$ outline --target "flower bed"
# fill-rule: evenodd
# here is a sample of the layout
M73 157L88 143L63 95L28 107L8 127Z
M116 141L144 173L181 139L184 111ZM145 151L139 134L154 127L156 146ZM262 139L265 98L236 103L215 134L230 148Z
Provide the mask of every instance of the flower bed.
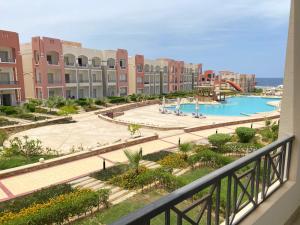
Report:
M8 201L2 202L0 204L0 211L1 215L5 212L9 211L12 212L19 212L21 209L29 207L30 205L42 203L47 201L50 199L55 197L59 195L68 193L72 191L71 185L67 184L63 184L59 185L53 186L47 188L41 189L41 190L28 195L16 198Z
M0 217L0 224L7 225L13 225L34 224L38 225L53 224L61 224L70 218L91 211L95 207L101 205L108 206L108 190L102 190L98 192L94 192L90 190L84 189L86 190L76 190L73 192L68 193L57 196L44 203L34 204L15 213L13 212L7 212L3 213Z

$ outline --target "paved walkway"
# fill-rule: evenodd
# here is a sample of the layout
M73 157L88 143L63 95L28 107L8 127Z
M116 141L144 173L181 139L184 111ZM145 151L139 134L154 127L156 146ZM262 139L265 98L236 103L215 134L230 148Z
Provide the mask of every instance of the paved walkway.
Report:
M0 180L0 201L6 199L12 198L16 196L21 195L35 191L35 190L55 184L68 182L85 176L102 168L103 157L106 159L106 166L109 167L115 164L115 163L126 162L127 160L123 152L124 149L120 149L112 152L101 154L100 155L78 160L60 165L47 168L7 178ZM178 140L180 137L181 143L193 141L198 143L201 142L205 143L209 135L216 133L216 129L210 129L189 133L182 133L163 137L157 140L129 147L128 149L133 151L143 148L143 153L144 155L166 149L175 149L178 144ZM235 125L217 129L219 133L233 133L236 127ZM254 123L254 128L264 127L264 122ZM242 126L251 126L251 124L246 124Z

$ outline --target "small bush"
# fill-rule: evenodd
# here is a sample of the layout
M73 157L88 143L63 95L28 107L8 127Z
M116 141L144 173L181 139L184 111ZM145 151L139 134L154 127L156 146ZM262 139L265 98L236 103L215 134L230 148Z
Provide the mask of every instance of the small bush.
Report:
M8 138L8 135L4 130L0 130L0 146L3 146L4 141Z
M227 153L233 153L231 152L240 153L250 153L254 151L263 147L263 145L258 143L229 143L225 145L224 145L222 149L222 152Z
M240 127L236 129L236 134L238 135L240 142L245 143L249 143L254 137L256 133L256 130L251 128L245 127Z
M265 126L267 127L271 125L271 120L267 119L266 121L265 119Z
M188 160L190 165L193 166L198 162L204 162L209 166L213 167L214 168L218 168L226 165L232 162L233 160L232 158L225 156L222 155L211 150L204 150L200 152L191 156L190 156Z
M13 106L0 106L0 112L2 112L4 114L10 116L8 115L12 115L17 114L21 112L21 109Z
M217 133L219 134L214 134L209 136L208 139L211 144L215 147L218 147L216 148L221 149L222 146L231 140L231 136L229 134Z
M0 117L0 127L4 126L8 126L17 124L19 123L15 121L11 121L5 118Z
M65 116L71 114L75 114L77 113L77 109L76 106L68 105L70 106L64 106L59 109L58 114L59 115L63 115Z
M130 169L126 172L118 176L116 176L109 180L109 183L119 186L126 189L135 189L140 187L141 183L138 182L140 182L139 179L140 176L145 176L142 174L145 174L148 169L146 167L142 166L140 166L137 173L136 169Z
M160 152L156 152L149 154L143 156L143 160L153 161L156 162L160 160L169 155L173 154L173 153L166 151L158 151Z
M183 154L177 153L175 154L171 154L163 158L162 160L158 161L159 164L165 167L170 168L184 168L188 167L188 162L186 160L186 156Z
M106 100L102 99L104 100L98 99L96 99L95 102L96 105L102 106L106 106L107 103Z

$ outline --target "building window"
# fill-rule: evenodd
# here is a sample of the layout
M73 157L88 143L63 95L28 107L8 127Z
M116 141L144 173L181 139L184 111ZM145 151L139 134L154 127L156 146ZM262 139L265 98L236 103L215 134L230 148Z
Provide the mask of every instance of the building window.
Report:
M123 69L127 68L126 67L126 60L124 59L120 59L120 63L119 61L120 65L120 67Z
M121 87L120 90L120 96L126 96L127 94L127 88L125 87Z
M137 72L143 72L143 65L139 64L137 66Z
M120 77L120 81L127 81L127 77L126 74L121 74Z
M113 73L108 73L108 82L115 82L116 80L116 75Z
M53 84L54 82L54 75L52 73L48 73L48 83Z
M115 60L111 58L110 58L107 60L107 64L108 68L113 69L115 68Z
M142 82L143 84L143 78L141 77L137 77L137 83L141 84Z

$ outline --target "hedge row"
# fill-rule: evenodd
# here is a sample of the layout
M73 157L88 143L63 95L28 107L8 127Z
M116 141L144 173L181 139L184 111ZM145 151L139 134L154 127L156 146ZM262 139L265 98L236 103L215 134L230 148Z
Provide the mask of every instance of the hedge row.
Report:
M76 191L66 194L58 196L49 200L48 202L39 204L34 204L27 208L22 209L21 211L16 213L12 212L8 212L3 214L0 218L0 224L7 225L19 225L30 224L41 225L60 224L62 223L71 217L85 213L95 207L99 206L99 204L103 204L107 206L108 197L109 195L108 190L102 190L99 192L94 192L90 190L76 190Z
M0 203L0 213L7 212L5 211L17 212L24 208L26 208L33 204L35 204L42 203L47 201L51 198L53 198L60 195L68 193L72 191L71 185L67 184L63 184L59 185L53 186L46 188L40 190L40 191L24 196Z

